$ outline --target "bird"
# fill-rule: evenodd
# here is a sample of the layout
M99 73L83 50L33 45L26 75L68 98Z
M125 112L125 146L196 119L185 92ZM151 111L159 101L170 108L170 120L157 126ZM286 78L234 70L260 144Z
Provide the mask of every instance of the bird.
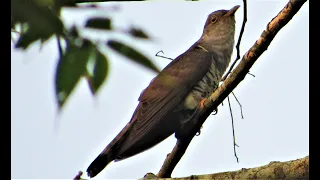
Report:
M148 86L143 90L138 98L139 102L130 121L93 161L87 169L87 173L90 178L94 177L98 174L112 161L116 162L136 155L153 147L173 134L179 140L187 136L195 121L199 115L198 111L204 108L204 102L217 88L224 73L229 65L234 46L235 24L235 13L240 6L238 5L228 10L218 10L209 14L205 23L201 37L188 49L168 64L156 77L152 79Z

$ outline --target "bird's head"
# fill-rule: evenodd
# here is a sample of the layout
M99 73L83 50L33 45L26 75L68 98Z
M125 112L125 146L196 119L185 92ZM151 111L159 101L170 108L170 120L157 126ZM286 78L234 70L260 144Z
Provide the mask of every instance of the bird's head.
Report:
M240 6L238 5L228 10L219 10L214 12L209 15L205 24L203 32L201 39L206 45L208 43L213 44L211 43L218 44L223 44L227 43L233 46L234 41L235 27L235 17L234 15L237 10Z

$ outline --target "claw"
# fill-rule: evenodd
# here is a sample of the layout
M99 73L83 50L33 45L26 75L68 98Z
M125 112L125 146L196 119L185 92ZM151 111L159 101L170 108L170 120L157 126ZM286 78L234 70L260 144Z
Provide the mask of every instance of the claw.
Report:
M199 130L196 134L195 136L199 136L201 134L201 130Z
M199 130L196 134L195 136L199 136L201 134L201 130L203 127L202 125Z
M218 108L217 108L213 111L212 115L216 115L218 112Z

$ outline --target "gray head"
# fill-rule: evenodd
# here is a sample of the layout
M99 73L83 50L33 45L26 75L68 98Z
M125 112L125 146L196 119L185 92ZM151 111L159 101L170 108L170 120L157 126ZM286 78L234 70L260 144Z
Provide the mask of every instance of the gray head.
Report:
M205 24L203 32L199 42L211 50L212 47L217 48L218 45L220 48L224 48L224 47L228 49L234 45L235 23L235 19L234 15L237 10L240 6L238 5L228 10L219 10L214 12L209 15Z

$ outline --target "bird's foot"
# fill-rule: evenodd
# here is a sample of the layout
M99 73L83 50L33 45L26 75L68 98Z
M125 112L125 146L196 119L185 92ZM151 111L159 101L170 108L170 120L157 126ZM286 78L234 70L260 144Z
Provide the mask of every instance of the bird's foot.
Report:
M201 109L205 108L205 104L204 104L207 99L208 98L203 98L200 102L200 109Z

